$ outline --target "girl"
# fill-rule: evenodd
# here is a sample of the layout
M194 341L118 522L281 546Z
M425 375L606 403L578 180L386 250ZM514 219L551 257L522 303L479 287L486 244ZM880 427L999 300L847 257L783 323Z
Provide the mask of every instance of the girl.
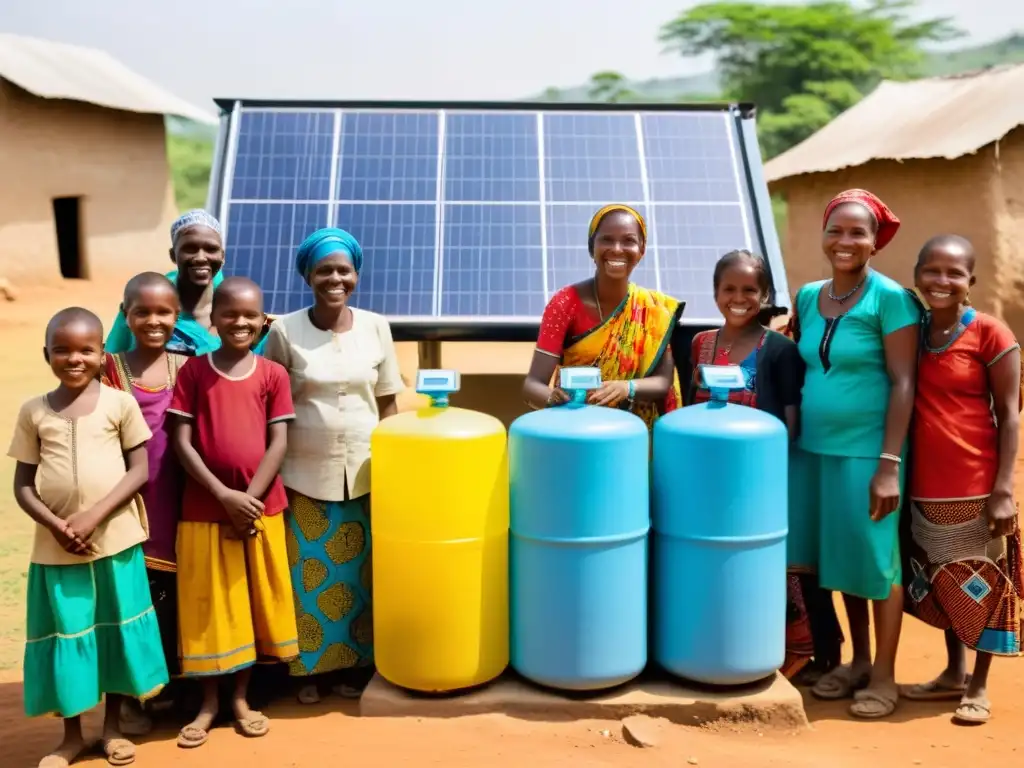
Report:
M135 748L118 730L122 696L143 699L156 695L169 679L147 582L142 546L148 534L145 512L135 498L149 476L145 445L152 435L134 398L100 384L103 330L98 317L83 308L69 308L55 315L46 328L45 357L60 384L54 391L25 402L20 411L8 454L17 461L13 491L18 504L37 524L27 583L27 638L24 660L24 701L27 716L56 714L64 719L64 738L59 748L41 762L42 768L64 768L87 749L79 717L106 697L102 744L109 763L123 766L135 761Z
M215 352L188 360L180 371L168 411L177 417L172 441L187 473L177 543L179 558L178 602L183 676L203 679L203 702L198 716L179 732L178 745L187 749L205 744L219 710L218 682L223 676L233 680L232 711L236 726L246 737L262 737L269 731L269 719L248 705L248 687L253 665L261 661L292 661L299 653L284 520L286 492L278 473L287 448L287 423L295 418L287 371L279 364L254 355L251 345L263 324L262 293L256 284L244 277L229 277L219 286L213 298L212 321L223 343Z
M722 329L696 333L691 345L688 405L707 401L711 395L699 377L698 365L740 365L747 383L745 390L731 392L730 401L770 412L787 425L791 440L795 440L799 430L799 404L805 366L793 341L765 327L769 319L783 310L766 306L770 293L770 277L764 260L744 249L725 254L716 264L713 275L713 286L716 303L725 320ZM817 666L827 670L838 663L840 639L833 609L826 595L822 600L812 574L791 574L788 581L787 656L782 672L792 678L807 665L813 655Z
M166 351L166 346L172 337L179 312L178 295L171 280L158 273L147 272L130 279L125 288L122 306L128 327L134 339L131 351L106 354L102 383L134 396L154 437L147 444L149 479L142 492L150 527L150 537L143 547L150 590L163 642L164 655L171 677L178 675L178 641L175 543L183 480L181 469L170 443L170 425L165 420L178 370L187 358ZM141 735L152 729L151 720L128 700L122 714L122 727L126 732Z
M1013 491L1021 402L1021 358L1019 344L1005 324L970 307L967 295L974 282L974 249L963 237L944 235L931 239L920 252L915 270L915 286L930 308L924 320L923 348L919 364L912 433L913 450L910 480L910 527L907 611L945 632L948 664L936 680L904 689L905 698L920 700L960 700L953 719L965 723L985 723L992 713L986 684L993 655L1020 655L1023 625L1019 600L1024 594L1021 561L1021 540ZM964 645L977 652L973 675L967 675Z

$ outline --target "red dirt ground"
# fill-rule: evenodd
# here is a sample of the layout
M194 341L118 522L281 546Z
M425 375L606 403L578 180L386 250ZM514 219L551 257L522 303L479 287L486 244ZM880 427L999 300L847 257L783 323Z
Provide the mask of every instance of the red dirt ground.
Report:
M580 766L651 767L690 765L727 768L777 766L852 768L856 766L958 768L974 765L1021 765L1024 754L1024 660L997 659L992 675L993 720L985 727L963 728L950 723L951 704L902 703L894 718L877 722L854 721L845 714L845 704L807 701L812 730L801 733L761 733L748 729L661 726L655 748L641 750L624 743L619 723L598 721L538 722L499 715L447 720L407 719L359 719L355 704L331 697L318 705L304 708L285 697L265 710L273 722L269 736L250 741L226 728L215 729L207 746L193 752L177 749L174 727L165 728L140 743L137 762L149 768L251 764L266 768L331 764L446 766L555 768L571 758ZM9 667L0 676L0 763L6 768L30 768L59 740L60 722L53 719L26 720L22 713L19 661L23 616L21 601L29 525L5 492L0 492L0 524L5 535L0 543L0 668ZM48 372L41 359L42 330L49 314L59 307L79 303L99 311L106 321L117 304L117 288L83 283L80 292L23 290L17 303L0 305L0 332L6 356L0 371L0 438L7 440L18 403L48 386ZM937 673L943 662L942 635L910 619L905 626L898 667L900 682L924 681ZM509 346L473 345L476 370L485 370L488 354L495 370L508 370ZM86 719L91 733L98 736L99 721L95 711ZM2 462L0 484L9 488L11 468ZM77 765L105 765L98 756ZM415 366L415 357L405 350L402 361ZM1024 490L1024 472L1018 472L1018 486Z

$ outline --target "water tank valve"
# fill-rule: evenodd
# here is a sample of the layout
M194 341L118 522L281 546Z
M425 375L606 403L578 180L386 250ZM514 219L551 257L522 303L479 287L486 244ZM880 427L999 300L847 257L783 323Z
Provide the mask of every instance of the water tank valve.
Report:
M706 387L710 390L711 401L720 405L727 403L731 392L735 390L742 390L746 385L746 380L740 366L734 365L700 365L699 370L701 379Z
M571 367L560 369L560 388L572 396L571 406L578 407L585 405L587 392L601 387L602 382L600 369L595 367Z
M443 408L449 406L449 394L460 391L460 375L458 371L452 370L428 370L417 371L416 392L430 396L432 406Z

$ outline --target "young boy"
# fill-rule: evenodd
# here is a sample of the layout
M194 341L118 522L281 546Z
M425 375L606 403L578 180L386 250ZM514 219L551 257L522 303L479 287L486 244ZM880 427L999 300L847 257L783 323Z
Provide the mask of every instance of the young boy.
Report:
M157 621L148 587L142 544L149 534L144 510L135 500L148 475L146 443L152 436L133 397L100 384L99 375L103 360L103 328L98 318L87 310L75 307L56 313L46 328L44 354L60 384L55 390L27 401L20 410L8 454L17 461L13 493L19 506L37 523L27 584L27 639L24 658L24 701L27 716L54 714L64 718L64 742L39 765L67 766L89 747L82 733L80 715L106 699L102 746L111 765L127 765L135 760L135 748L119 731L118 717L123 696L144 699L158 693L168 680Z
M180 370L169 411L177 417L173 441L187 475L177 539L179 620L183 676L203 678L203 703L197 718L179 732L178 745L188 748L204 745L218 711L218 681L221 676L234 675L233 714L238 729L246 736L259 737L269 732L268 718L248 707L247 692L252 665L259 660L288 661L298 655L296 623L285 539L285 491L277 472L285 455L288 421L295 418L288 375L283 366L252 354L251 347L264 322L261 290L247 278L229 277L215 290L211 319L222 345L211 353L188 360Z

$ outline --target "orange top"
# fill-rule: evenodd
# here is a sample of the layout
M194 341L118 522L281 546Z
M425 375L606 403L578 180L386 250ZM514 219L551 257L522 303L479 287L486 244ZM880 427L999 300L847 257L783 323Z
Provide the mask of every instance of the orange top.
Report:
M913 498L927 500L946 500L985 497L991 493L998 466L998 438L987 369L1019 346L1012 332L999 320L968 308L950 343L939 349L923 348L919 362L912 434L914 449L909 492Z

